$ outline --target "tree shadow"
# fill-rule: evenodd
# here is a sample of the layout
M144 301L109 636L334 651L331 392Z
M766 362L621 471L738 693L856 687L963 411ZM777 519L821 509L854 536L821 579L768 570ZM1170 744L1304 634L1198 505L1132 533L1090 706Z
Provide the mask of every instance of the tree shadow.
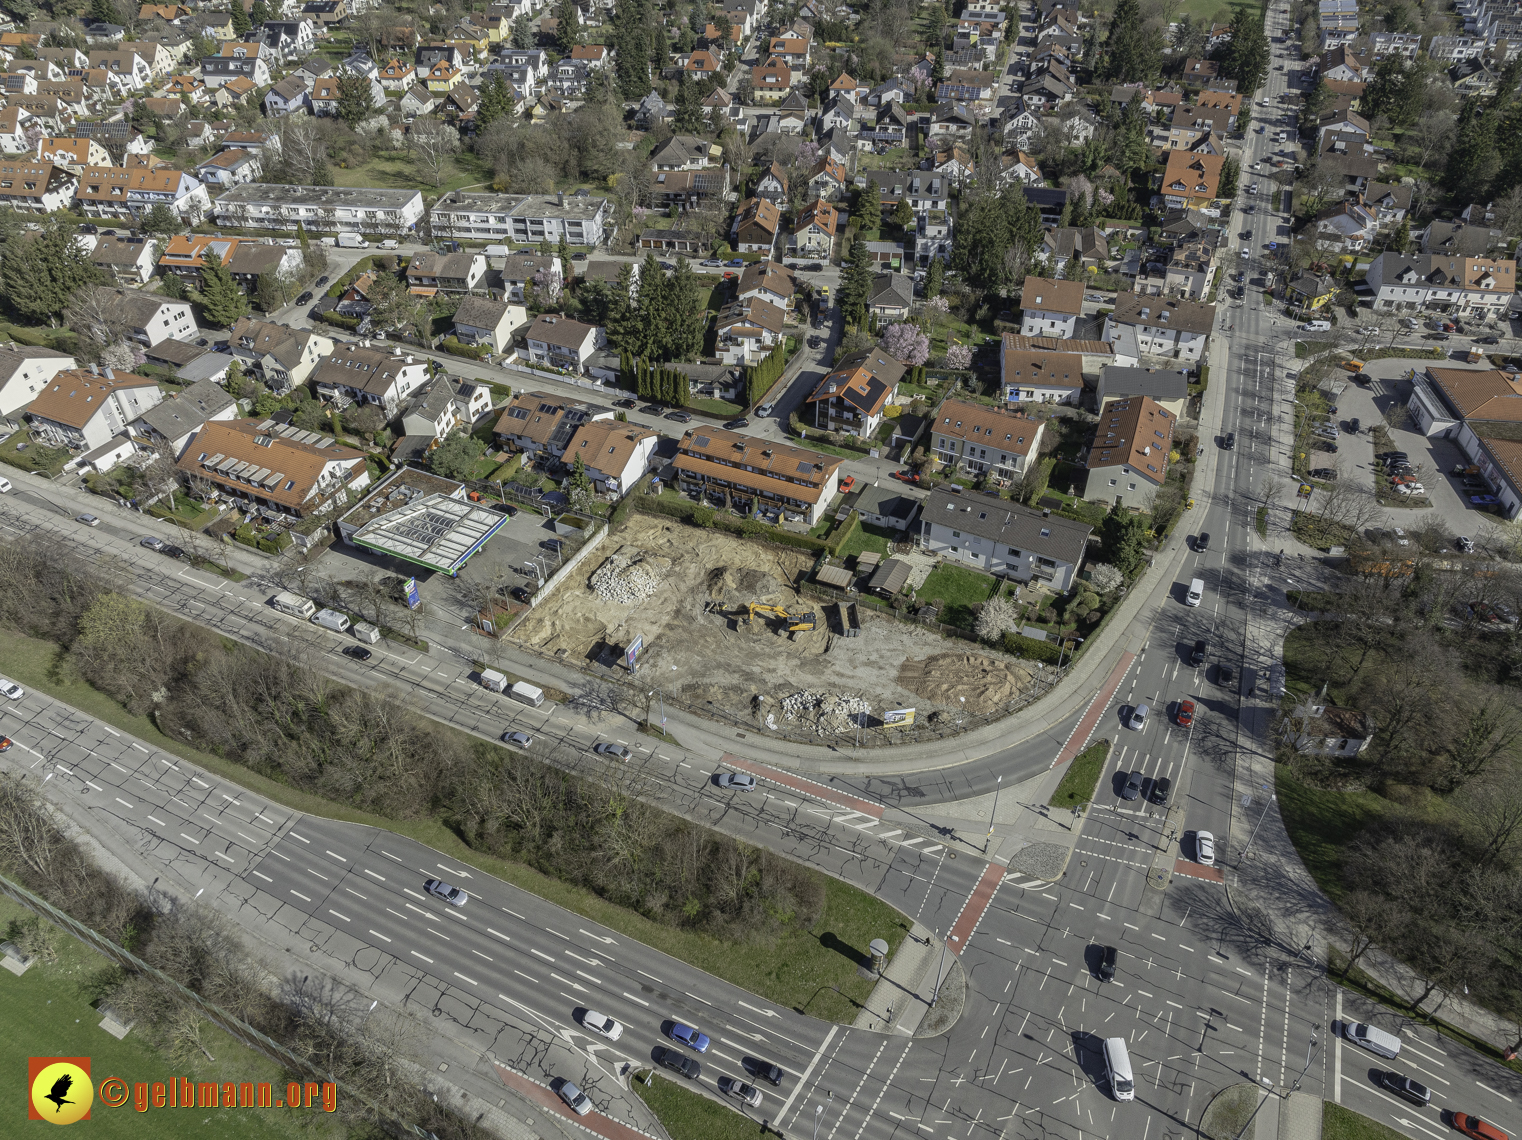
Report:
M853 947L842 940L832 932L827 931L817 937L822 948L836 952L849 961L854 966L860 967L869 964L869 960Z

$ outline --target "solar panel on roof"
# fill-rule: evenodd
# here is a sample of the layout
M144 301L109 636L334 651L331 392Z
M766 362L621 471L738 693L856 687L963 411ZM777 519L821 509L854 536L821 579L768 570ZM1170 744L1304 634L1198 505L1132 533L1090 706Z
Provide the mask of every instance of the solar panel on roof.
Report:
M814 464L807 462L799 462L798 467L798 472L801 474L807 474L812 473L814 469Z
M693 441L695 446L701 448L705 448L709 446L711 442L710 438L706 436L696 436Z

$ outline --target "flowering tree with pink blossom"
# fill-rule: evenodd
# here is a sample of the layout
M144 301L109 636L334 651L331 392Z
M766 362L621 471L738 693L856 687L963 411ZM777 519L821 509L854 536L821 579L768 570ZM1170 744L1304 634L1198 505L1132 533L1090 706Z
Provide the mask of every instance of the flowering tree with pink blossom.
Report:
M881 338L881 347L899 361L910 366L915 366L925 363L929 356L929 337L911 322L896 322L886 328Z
M965 345L953 345L948 347L943 359L944 366L949 369L964 370L970 368L972 360L972 348Z

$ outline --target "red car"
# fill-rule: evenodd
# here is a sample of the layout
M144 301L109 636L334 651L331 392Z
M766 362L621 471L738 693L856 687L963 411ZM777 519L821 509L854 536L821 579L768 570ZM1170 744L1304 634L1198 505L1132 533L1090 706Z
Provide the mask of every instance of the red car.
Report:
M841 493L849 493L854 486L855 481L854 476L848 475L841 479L839 486Z
M916 472L904 470L893 472L893 477L907 483L914 484L918 484L921 479L920 475Z
M8 751L13 747L13 741L8 737L0 736L0 753Z
M1470 1114L1455 1112L1452 1117L1452 1124L1455 1130L1475 1140L1509 1140L1508 1135L1498 1127Z
M1177 722L1180 726L1191 727L1193 723L1195 708L1195 703L1191 700L1184 700L1179 703L1177 714Z

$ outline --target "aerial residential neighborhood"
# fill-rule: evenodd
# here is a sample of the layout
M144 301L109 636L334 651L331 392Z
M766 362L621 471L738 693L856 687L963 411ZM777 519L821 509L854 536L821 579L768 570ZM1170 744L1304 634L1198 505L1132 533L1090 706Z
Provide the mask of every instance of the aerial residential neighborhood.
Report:
M1522 610L1522 0L1127 0L944 4L943 0L91 0L0 0L0 730L0 1025L27 1067L27 1118L143 1136L646 1138L1383 1140L1521 1136Z

